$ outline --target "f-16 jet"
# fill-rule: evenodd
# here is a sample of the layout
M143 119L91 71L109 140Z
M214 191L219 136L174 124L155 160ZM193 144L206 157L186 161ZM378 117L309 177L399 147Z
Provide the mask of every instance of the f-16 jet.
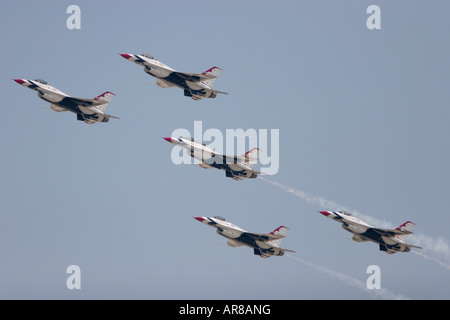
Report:
M255 256L256 254L264 258L268 258L272 256L283 256L285 251L294 253L296 251L280 248L281 239L284 238L288 230L288 227L281 226L268 234L260 233L250 233L219 216L213 217L193 217L197 220L203 223L216 228L218 234L228 239L227 244L232 247L247 246L253 248Z
M256 178L261 172L252 170L254 164L258 160L261 150L258 148L254 148L241 156L230 156L217 153L207 145L196 141L192 138L187 138L181 137L177 138L171 137L162 138L175 145L183 148L189 151L191 157L196 158L199 162L198 166L205 169L215 168L218 169L225 170L226 177L232 178L237 181L247 178L252 179Z
M226 92L218 91L212 89L213 84L223 69L214 66L200 74L192 73L179 72L159 61L154 57L148 54L119 54L124 58L137 64L143 67L145 72L150 75L157 78L156 85L163 88L173 87L177 87L184 90L184 96L190 97L195 100L199 100L205 98L215 98L217 94L227 94Z
M417 248L421 249L421 247L412 245L405 242L406 237L410 234L415 225L413 222L407 221L395 229L389 229L375 228L363 221L353 216L349 212L343 211L318 211L326 217L341 223L343 228L353 234L352 240L359 242L371 241L379 244L379 250L391 254L398 252L409 252L411 248Z
M77 114L77 120L82 121L88 124L92 124L98 122L108 122L110 117L118 119L120 118L106 114L105 115L106 108L111 101L115 94L108 91L101 94L93 99L75 98L66 94L52 86L45 81L40 79L35 80L17 79L13 79L18 83L33 90L37 91L40 98L51 103L50 109L57 112L70 111Z

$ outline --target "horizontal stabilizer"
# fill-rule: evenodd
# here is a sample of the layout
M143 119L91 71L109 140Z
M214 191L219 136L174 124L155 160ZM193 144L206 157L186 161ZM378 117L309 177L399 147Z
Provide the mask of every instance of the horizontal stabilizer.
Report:
M108 118L121 119L118 117L106 114L103 115Z
M217 94L224 94L228 95L228 93L226 92L215 90L211 89L208 91L210 91Z

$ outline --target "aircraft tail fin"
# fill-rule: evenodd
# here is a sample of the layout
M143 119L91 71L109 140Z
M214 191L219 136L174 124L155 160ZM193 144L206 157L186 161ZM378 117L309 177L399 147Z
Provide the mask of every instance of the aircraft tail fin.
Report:
M211 88L213 87L214 82L220 74L222 71L223 70L217 67L213 67L203 72L202 74L207 76L211 78L206 80L200 81L204 84Z
M280 235L284 236L287 232L289 230L288 228L284 226L281 226L270 232L270 234L275 235ZM275 246L279 246L281 241L281 237L280 239L278 239L270 241L270 243L274 244Z
M259 154L262 150L258 148L254 148L242 155L245 159L245 163L251 167L256 163L259 158Z
M111 102L115 95L114 93L107 91L94 98L94 100L101 102L102 102L102 104L96 105L96 108L102 111L104 113L109 103Z
M408 233L403 235L398 235L397 238L399 238L404 241L408 234L412 233L412 229L413 229L415 225L416 224L410 221L407 221L395 229L396 230L397 230Z

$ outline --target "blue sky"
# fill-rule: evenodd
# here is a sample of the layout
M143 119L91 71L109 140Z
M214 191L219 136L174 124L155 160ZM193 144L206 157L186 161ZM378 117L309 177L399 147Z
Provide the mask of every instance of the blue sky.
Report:
M450 61L449 2L395 1L269 1L1 1L0 10L2 116L0 120L1 171L0 292L1 299L446 299L450 298L450 240L449 235L450 147L449 107ZM226 178L223 171L207 170L188 165L174 166L170 157L172 146L161 139L181 127L193 132L195 121L202 121L203 129L279 129L280 166L278 174L260 179L237 181ZM384 254L375 243L357 243L344 238L351 236L336 223L317 213L328 205L346 208L374 222L395 227L408 220L417 223L409 242L425 247L419 252ZM201 72L215 65L224 69L213 88L230 94L194 102L176 88L161 89L149 84L156 82L138 66L123 59L118 53L149 53L178 71ZM90 99L107 90L117 94L106 111L122 119L91 125L76 121L75 114L51 112L36 93L13 82L12 78L43 79L69 95ZM261 259L247 247L227 247L213 229L200 224L192 217L220 215L250 232L269 232L283 224L290 229L281 246L297 251L290 256ZM364 290L369 265L380 266L382 292ZM66 289L66 267L77 264L81 270L81 290ZM81 30L68 30L66 7L74 4L81 8ZM381 30L368 30L366 7L374 4L381 8Z

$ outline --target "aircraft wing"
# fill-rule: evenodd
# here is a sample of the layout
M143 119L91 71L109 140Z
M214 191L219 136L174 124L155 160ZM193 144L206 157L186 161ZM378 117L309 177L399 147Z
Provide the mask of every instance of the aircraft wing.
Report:
M280 239L284 238L286 236L279 234L275 235L275 234L254 233L245 232L246 235L252 238L257 241L260 241L265 242Z
M229 164L235 164L244 163L248 160L243 156L229 156L214 152L215 151L209 151L211 153L211 157L215 158L216 163ZM183 147L192 151L203 151L203 149L193 146L191 146L187 144L184 144L180 146ZM207 151L205 151L205 152L209 152Z
M95 106L104 104L109 103L109 102L102 100L86 99L82 98L69 97L65 98L77 104L82 106L87 107Z
M402 235L408 235L412 233L411 231L403 230L386 229L376 228L371 228L371 229L382 236L387 237L392 237Z
M245 163L246 161L245 157L241 156L229 156L216 153L214 155L215 158L222 158L222 163L225 164L232 164Z
M176 72L172 72L175 74L186 81L197 82L205 80L213 79L217 78L217 77L211 74L204 74L188 73L180 72L174 71Z
M239 164L241 163L248 164L249 161L243 156L230 156L217 153L213 152L211 152L211 156L215 158L216 159L216 163L229 164ZM261 173L256 171L250 170L255 173L259 174L263 174ZM192 147L192 149L197 150L198 150L198 148ZM246 169L249 170L251 169Z
M234 232L232 233L239 233L239 234L248 236L253 239L257 241L267 242L268 241L280 239L285 237L284 235L278 234L272 234L256 233L252 233L241 230L223 225L220 225L216 227L219 228L232 231Z

